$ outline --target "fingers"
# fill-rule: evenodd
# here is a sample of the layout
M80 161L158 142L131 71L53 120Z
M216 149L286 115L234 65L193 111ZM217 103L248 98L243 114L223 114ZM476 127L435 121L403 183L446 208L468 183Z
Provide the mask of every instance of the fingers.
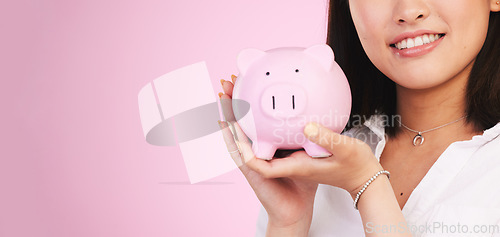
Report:
M227 122L218 121L220 127L223 135L224 140L226 144L228 152L229 152L231 157L235 163L239 168L244 164L240 154L239 149L233 137L233 134L230 129Z
M336 157L349 157L359 150L361 144L367 145L365 143L358 139L342 135L331 130L317 123L312 122L306 125L304 129L304 133L308 139L326 149L332 153Z
M255 158L250 141L237 122L229 122L229 125L232 129L234 136L234 138L240 150L243 159L245 163L249 160Z
M295 177L305 177L309 175L308 171L312 170L311 168L316 166L314 163L317 159L312 159L303 151L293 153L290 157L277 159L273 159L269 161L257 158L253 152L250 141L237 122L229 122L229 126L233 126L235 138L241 153L241 156L246 167L256 172L265 178Z
M232 97L233 90L235 81L236 81L236 77L237 76L233 75L231 77L232 82L228 81L226 81L223 79L221 79L221 85L224 93L230 97Z
M238 123L231 122L228 126L233 126L236 142L240 150L244 165L241 170L245 173L252 172L252 171L257 173L261 176L265 178L273 178L284 177L286 176L284 172L287 169L282 168L275 170L272 163L262 159L256 157L252 149L252 145L250 141L241 128Z
M260 159L252 159L247 161L246 165L261 175L266 178L274 178L291 177L309 179L313 176L312 172L316 170L315 159L311 159L304 151L299 151L286 158L279 158L268 161Z
M245 155L249 159L255 158L251 146L250 142L237 123L231 123L219 121L219 125L221 128L225 142L232 159L248 180L248 177L253 171L246 164L245 159Z
M221 107L223 115L226 121L232 122L236 122L236 119L234 115L232 104L232 98L225 94L223 94L220 98Z
M303 151L293 153L290 157L277 159L273 159L268 161L255 157L252 148L252 144L237 122L220 122L229 152L234 150L233 149L238 148L240 152L238 157L232 153L232 157L244 174L255 172L264 178L298 177L306 178L311 175L311 170L318 170L320 166L324 166L325 165L317 163L321 160L321 162L325 162L324 159L312 159Z
M221 79L222 88L225 94L229 96L230 97L232 97L233 90L234 86L231 82L227 81L222 81Z
M221 103L221 106L225 120L228 121L232 122L236 121L233 111L232 106L232 96L233 88L234 88L233 84L236 80L236 76L232 75L231 77L233 83L226 81L223 79L221 79L221 85L224 92L224 93L220 92L219 95Z

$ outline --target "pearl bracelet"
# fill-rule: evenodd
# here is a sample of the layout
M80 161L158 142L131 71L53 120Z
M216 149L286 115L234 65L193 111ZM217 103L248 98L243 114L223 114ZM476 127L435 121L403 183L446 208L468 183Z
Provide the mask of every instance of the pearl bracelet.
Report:
M358 209L357 204L359 200L359 199L362 194L366 189L379 175L383 174L387 175L388 178L390 178L390 174L389 171L383 170L382 170L378 172L367 181L361 189L362 190L359 190L354 201L354 207L357 211Z

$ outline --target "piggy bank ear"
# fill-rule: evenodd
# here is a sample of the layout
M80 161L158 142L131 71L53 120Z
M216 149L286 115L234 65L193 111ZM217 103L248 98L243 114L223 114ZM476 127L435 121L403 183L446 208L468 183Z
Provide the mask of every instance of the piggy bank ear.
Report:
M334 62L334 55L333 51L329 46L325 44L320 44L322 45L318 45L312 46L304 50L305 53L313 57L314 58L328 71L330 70Z
M253 63L260 58L266 54L264 51L256 49L246 49L241 51L237 57L237 65L240 73L244 74L250 66Z

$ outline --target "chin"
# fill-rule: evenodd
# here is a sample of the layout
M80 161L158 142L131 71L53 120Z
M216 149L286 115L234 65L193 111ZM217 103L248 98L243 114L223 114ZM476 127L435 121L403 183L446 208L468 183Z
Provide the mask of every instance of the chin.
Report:
M427 77L428 78L422 79L424 78L406 78L403 80L399 81L395 81L395 83L399 86L407 89L416 90L426 90L439 87L447 82L446 80L438 80Z

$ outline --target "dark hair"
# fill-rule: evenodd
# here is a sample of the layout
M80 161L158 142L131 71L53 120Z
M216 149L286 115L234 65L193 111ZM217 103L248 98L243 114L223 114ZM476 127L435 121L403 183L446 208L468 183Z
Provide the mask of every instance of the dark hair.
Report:
M395 83L378 70L369 59L362 47L352 20L347 0L330 0L327 40L327 44L331 46L335 53L336 60L348 78L352 94L352 107L350 119L366 119L375 114L384 114L391 118L396 115L396 88ZM490 12L488 33L484 44L478 55L470 73L466 91L466 108L467 122L472 123L478 131L490 128L500 121L500 40L496 39L500 34L500 23L499 12ZM398 130L396 126L387 126L386 131L389 136L394 136ZM348 124L348 129L354 124L351 120Z

